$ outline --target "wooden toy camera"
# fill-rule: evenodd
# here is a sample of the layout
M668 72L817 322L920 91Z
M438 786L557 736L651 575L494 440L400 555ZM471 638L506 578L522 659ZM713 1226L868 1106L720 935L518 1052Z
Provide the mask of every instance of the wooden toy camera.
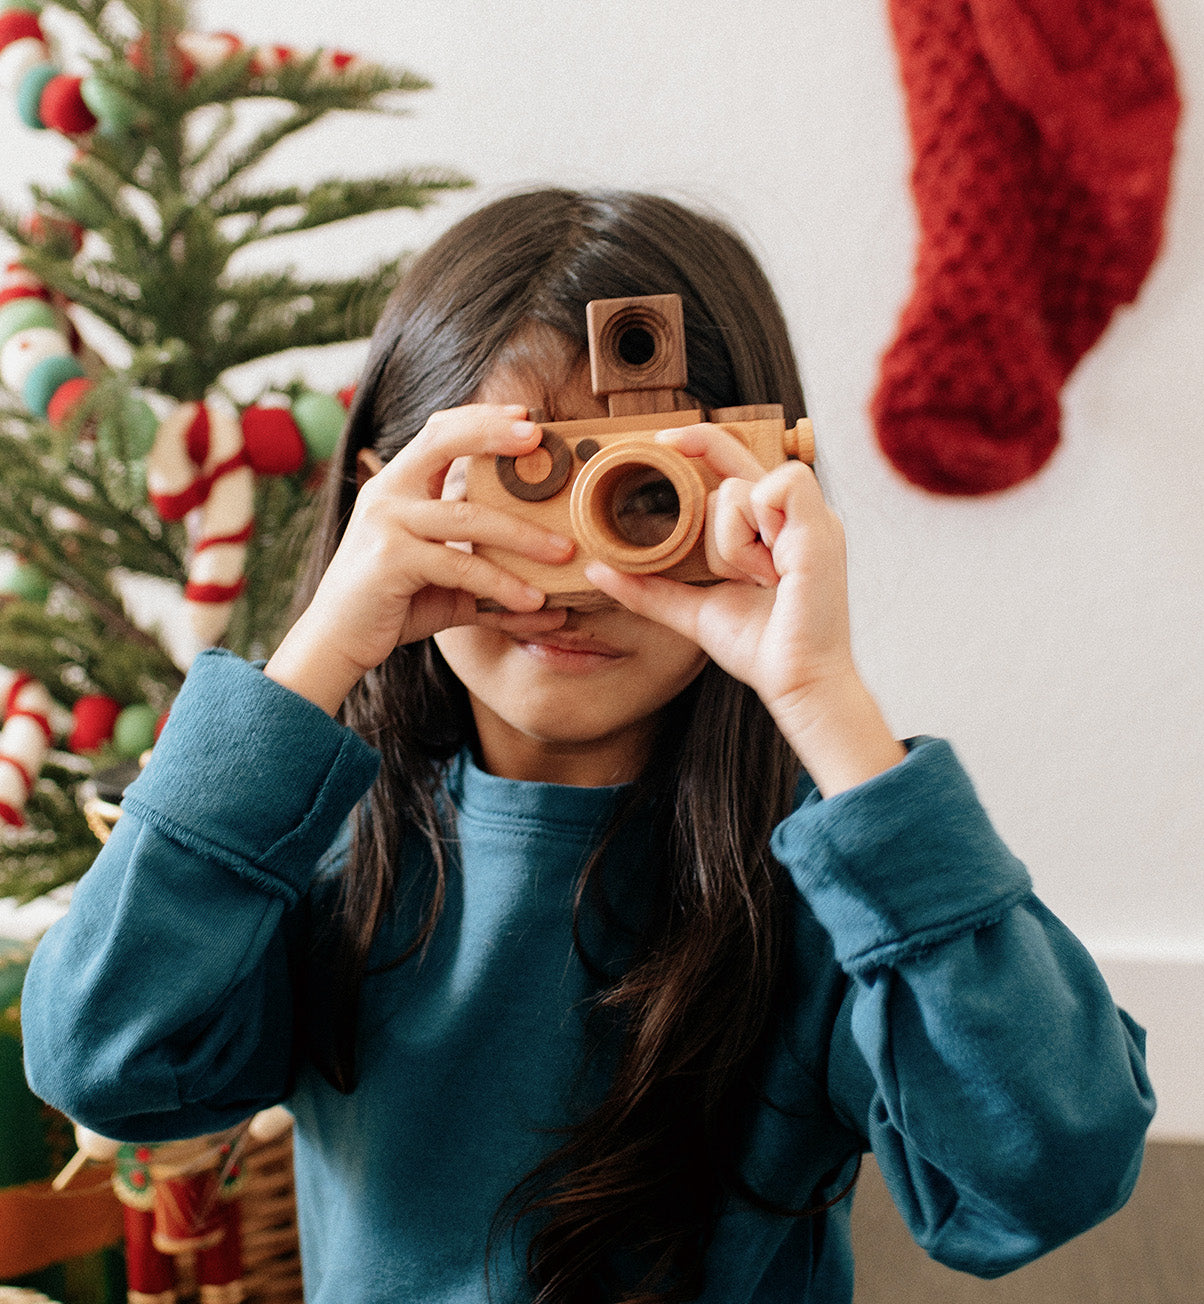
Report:
M592 301L586 306L592 392L607 399L610 417L542 423L543 438L537 450L520 457L472 457L467 472L467 497L522 515L577 541L573 559L561 565L541 564L494 547L479 551L547 593L549 605L585 606L602 600L583 575L584 563L593 558L630 573L657 573L692 583L717 582L705 561L702 535L707 497L720 480L700 461L654 441L655 432L705 421L717 423L744 443L768 471L790 457L812 462L814 453L812 425L806 417L788 431L781 405L742 406L705 411L692 404L687 394L686 354L681 299L675 294Z

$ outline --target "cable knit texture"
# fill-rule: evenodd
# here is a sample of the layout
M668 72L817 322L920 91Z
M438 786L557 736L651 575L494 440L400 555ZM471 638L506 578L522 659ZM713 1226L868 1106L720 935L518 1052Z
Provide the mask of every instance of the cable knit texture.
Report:
M905 478L935 493L975 494L1005 489L1033 475L1049 460L1059 439L1061 386L1082 356L1098 339L1118 306L1133 301L1160 249L1179 107L1174 66L1151 0L888 0L915 156L912 180L920 231L913 290L884 359L871 408L881 448Z

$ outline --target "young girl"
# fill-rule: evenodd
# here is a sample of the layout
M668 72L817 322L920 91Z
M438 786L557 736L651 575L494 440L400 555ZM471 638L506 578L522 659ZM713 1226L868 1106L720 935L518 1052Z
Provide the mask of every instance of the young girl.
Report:
M1118 1208L1134 1183L1152 1105L1138 1028L1117 1011L1085 951L1033 896L1027 874L998 840L947 744L894 741L850 656L842 532L801 462L767 473L719 426L694 425L659 436L724 477L707 508L706 550L721 583L701 588L591 565L587 577L608 602L561 608L468 543L555 564L572 556L572 541L464 497L463 458L529 453L540 439L530 411L563 420L605 415L584 365L586 301L656 292L683 298L691 396L704 408L781 401L791 424L804 410L783 319L752 256L725 227L656 197L545 191L502 200L459 224L414 263L382 317L331 479L304 611L263 669L216 651L199 657L110 841L34 957L22 1000L29 1073L37 1092L105 1136L151 1141L223 1130L276 1101L295 1114L296 1174L308 1297L314 1304L849 1301L849 1193L862 1151L872 1149L913 1235L942 1262L989 1277L1023 1264Z

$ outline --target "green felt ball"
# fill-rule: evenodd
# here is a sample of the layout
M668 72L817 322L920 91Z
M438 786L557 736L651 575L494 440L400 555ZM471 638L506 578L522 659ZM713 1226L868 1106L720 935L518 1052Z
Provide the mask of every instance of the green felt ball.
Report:
M298 396L291 408L293 417L301 433L310 454L317 462L328 459L336 448L346 420L346 411L340 401L332 395L309 391Z
M11 300L0 308L0 346L17 332L34 327L48 327L56 330L60 329L59 319L46 301L38 297L27 296Z
M123 758L137 758L154 744L158 715L150 705L138 704L124 708L118 716L114 727L113 742L115 749Z
M0 585L0 593L12 597L39 604L44 603L49 595L51 584L47 576L37 567L29 563L17 563Z
M116 133L127 130L137 118L139 106L120 89L96 74L83 78L80 88L80 94L86 106L98 120L102 127Z
M57 66L50 63L39 63L30 68L22 78L17 93L17 108L19 117L25 125L37 129L45 129L45 124L42 120L40 110L42 94L47 84L62 71Z

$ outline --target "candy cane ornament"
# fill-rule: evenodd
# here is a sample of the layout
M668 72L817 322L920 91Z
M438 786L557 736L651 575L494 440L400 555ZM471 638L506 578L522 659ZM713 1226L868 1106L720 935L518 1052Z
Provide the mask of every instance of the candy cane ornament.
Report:
M245 586L246 547L253 532L254 500L254 472L247 457L241 425L235 416L198 402L182 403L160 425L147 461L147 481L150 500L164 521L180 520L199 508L198 528L189 564L185 595L190 623L198 638L208 645L217 641L227 628L233 604Z
M0 666L0 702L3 706L3 723L0 729L0 824L19 828L25 825L24 810L45 758L53 742L52 717L56 708L47 690L29 675Z

